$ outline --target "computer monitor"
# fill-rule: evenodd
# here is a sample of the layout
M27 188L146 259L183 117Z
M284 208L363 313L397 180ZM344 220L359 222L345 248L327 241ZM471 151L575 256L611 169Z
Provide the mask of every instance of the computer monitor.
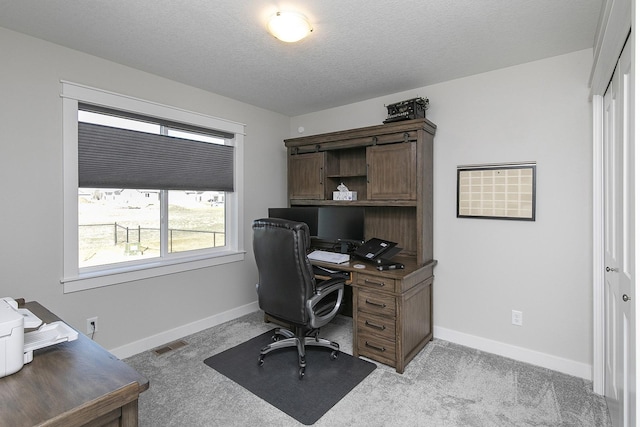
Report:
M310 236L317 236L318 230L318 207L291 207L289 208L268 208L268 214L270 218L279 218L299 222L303 222L307 224L309 228Z
M360 242L364 241L364 224L365 212L363 207L320 207L318 211L318 230L317 237L322 240L333 241L345 241Z

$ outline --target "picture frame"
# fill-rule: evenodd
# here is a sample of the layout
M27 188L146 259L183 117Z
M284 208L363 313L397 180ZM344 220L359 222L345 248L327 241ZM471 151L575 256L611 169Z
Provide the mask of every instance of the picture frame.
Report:
M510 163L457 166L457 218L467 218L505 219L512 220L535 221L536 213L536 162L528 162L524 163Z

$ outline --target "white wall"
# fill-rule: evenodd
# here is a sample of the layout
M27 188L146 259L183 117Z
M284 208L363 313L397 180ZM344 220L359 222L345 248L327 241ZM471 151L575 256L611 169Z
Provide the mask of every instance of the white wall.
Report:
M431 106L426 116L438 126L435 140L434 197L434 251L438 264L435 270L434 305L436 336L588 378L591 374L592 357L591 230L591 113L587 85L592 58L590 49L570 54L499 70L315 113L291 118L290 136L300 136L299 127L303 127L306 135L383 123L386 113L385 105L418 96L429 97ZM456 165L519 161L537 161L537 216L534 222L456 218ZM523 327L511 325L511 309L523 311Z
M94 338L105 347L111 349L142 340L149 344L170 338L172 328L183 328L173 334L204 326L227 315L235 315L240 310L254 308L257 273L251 247L250 223L254 218L267 215L267 206L286 204L286 157L282 140L288 135L288 117L242 103L0 28L0 51L3 55L0 70L0 193L1 197L0 296L24 297L28 300L36 300L83 332L86 318L98 315L100 329ZM247 251L245 261L196 271L68 294L62 294L62 223L62 108L60 80L66 80L246 124L245 151L244 246Z
M305 135L382 123L387 111L383 105L418 96L428 97L432 103L427 117L438 125L435 146L435 252L437 260L434 302L436 336L589 378L592 355L591 342L591 118L586 86L591 62L591 49L290 119L268 111L0 28L0 50L2 54L0 112L0 191L2 195L2 227L0 296L22 297L40 302L82 331L87 317L98 316L101 324L95 339L108 349L121 348L120 356L141 348L135 344L151 346L254 307L256 271L252 256L250 225L253 218L266 215L268 206L286 205L286 159L283 138L300 135L298 128L303 126ZM245 143L245 261L201 270L69 294L62 294L62 142L60 80L67 80L247 124ZM456 165L526 160L538 162L537 221L531 222L455 218ZM524 324L521 328L510 324L511 309L524 311Z

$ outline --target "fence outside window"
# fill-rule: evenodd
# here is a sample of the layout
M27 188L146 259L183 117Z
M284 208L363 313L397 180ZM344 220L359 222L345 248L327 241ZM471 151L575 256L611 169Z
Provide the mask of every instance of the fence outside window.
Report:
M160 232L160 228L152 228L139 226L135 227L124 226L115 222L114 223L92 224L80 225L81 229L82 227L103 228L102 232L90 233L96 235L101 235L102 237L98 239L93 239L92 246L104 246L111 243L105 242L105 234L104 229L112 228L113 246L124 244L126 253L130 254L137 253L144 253L147 249L151 248L159 250ZM225 233L217 231L176 229L168 228L168 253L202 248L224 246L225 244Z

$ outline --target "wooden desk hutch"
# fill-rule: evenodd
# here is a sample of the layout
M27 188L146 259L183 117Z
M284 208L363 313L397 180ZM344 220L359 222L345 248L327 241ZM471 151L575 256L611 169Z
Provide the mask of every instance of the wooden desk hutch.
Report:
M416 119L356 129L289 139L283 141L288 150L288 197L290 206L360 206L365 208L365 240L375 237L396 242L404 250L393 259L405 263L405 270L378 271L373 265L367 265L365 269L354 268L357 261L337 267L352 273L354 330L353 335L353 353L356 357L361 355L394 367L398 373L404 372L405 366L433 337L432 289L434 260L433 255L433 140L437 126L425 119ZM357 201L333 201L333 192L341 182L352 191L357 191Z

